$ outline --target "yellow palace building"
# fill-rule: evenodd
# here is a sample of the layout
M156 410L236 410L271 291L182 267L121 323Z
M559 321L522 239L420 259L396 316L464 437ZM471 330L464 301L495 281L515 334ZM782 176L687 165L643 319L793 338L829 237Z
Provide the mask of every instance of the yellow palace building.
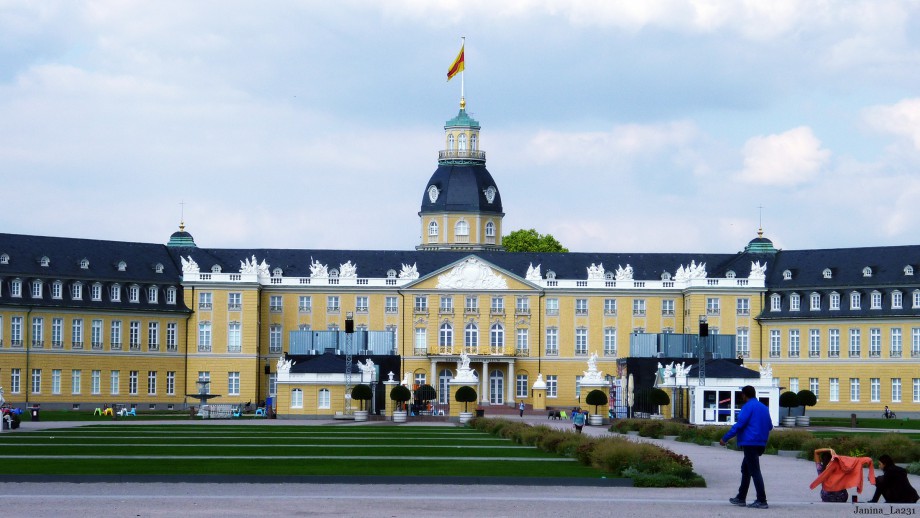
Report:
M632 358L696 360L693 341L705 316L712 344L707 357L728 359L752 369L771 366L774 385L793 392L808 388L819 397L810 415L880 415L885 404L902 416L914 415L920 407L920 282L920 246L778 251L761 232L738 253L513 253L502 250L503 201L480 146L480 126L461 103L459 113L447 122L436 171L421 188L419 223L422 238L415 250L203 249L183 227L162 244L0 234L0 386L10 404L83 409L118 403L142 409L182 409L197 402L198 380L207 380L215 403L254 404L270 398L281 417L323 417L352 409L345 388L364 381L375 385L371 411L384 409L390 385L433 386L436 406L418 410L456 414L460 405L451 399L452 384L465 357L476 377L477 407L515 407L521 402L536 408L585 406L581 383L592 356L615 411L626 403L624 380ZM638 388L654 384L654 368L633 372ZM344 334L349 319L356 332Z

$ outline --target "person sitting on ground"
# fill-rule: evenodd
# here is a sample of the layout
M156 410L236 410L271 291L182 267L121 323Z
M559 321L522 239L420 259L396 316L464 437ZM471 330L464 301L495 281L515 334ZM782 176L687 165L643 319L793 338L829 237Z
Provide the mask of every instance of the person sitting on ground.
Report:
M844 489L836 491L831 491L826 489L824 483L820 492L821 502L847 502L849 498L848 491ZM816 463L816 470L819 475L824 472L831 460L832 456L829 450L825 450L820 453L820 461Z
M884 454L879 457L879 462L883 475L876 477L876 491L870 503L878 503L880 497L884 497L886 503L916 503L920 497L915 489L911 485L908 479L906 469L896 465L891 457L887 454Z

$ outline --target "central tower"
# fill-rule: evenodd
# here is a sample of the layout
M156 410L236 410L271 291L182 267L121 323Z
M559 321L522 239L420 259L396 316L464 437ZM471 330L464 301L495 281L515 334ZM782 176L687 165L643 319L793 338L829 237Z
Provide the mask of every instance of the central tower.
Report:
M480 148L480 124L467 114L465 99L461 98L459 114L445 123L445 147L439 153L437 169L426 184L420 209L421 242L416 248L421 250L501 250L501 223L504 215L499 191L491 175L485 167L486 155Z

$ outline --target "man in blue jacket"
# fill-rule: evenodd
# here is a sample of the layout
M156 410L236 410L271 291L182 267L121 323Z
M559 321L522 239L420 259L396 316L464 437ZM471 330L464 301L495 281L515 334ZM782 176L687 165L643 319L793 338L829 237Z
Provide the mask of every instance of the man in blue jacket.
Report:
M741 401L743 406L735 424L720 440L720 444L724 446L733 437L737 436L737 444L743 450L744 456L741 467L741 483L736 497L730 498L730 504L760 509L768 509L763 479L759 462L759 457L764 453L769 434L773 427L769 409L757 399L755 387L749 385L741 388ZM757 499L749 505L746 504L746 497L752 478L754 483Z

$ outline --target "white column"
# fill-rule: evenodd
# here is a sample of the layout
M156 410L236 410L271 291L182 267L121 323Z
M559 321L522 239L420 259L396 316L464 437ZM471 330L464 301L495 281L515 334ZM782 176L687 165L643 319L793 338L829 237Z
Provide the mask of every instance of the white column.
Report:
M436 370L436 361L432 359L430 370L430 379L427 383L433 387L438 384L438 374Z
M514 371L515 361L512 359L508 361L507 368L508 373L507 378L507 395L506 402L514 402L515 398L516 380L514 376Z
M483 358L482 365L482 376L480 377L481 387L481 402L486 403L490 401L490 397L489 393L490 391L489 368L489 360Z

